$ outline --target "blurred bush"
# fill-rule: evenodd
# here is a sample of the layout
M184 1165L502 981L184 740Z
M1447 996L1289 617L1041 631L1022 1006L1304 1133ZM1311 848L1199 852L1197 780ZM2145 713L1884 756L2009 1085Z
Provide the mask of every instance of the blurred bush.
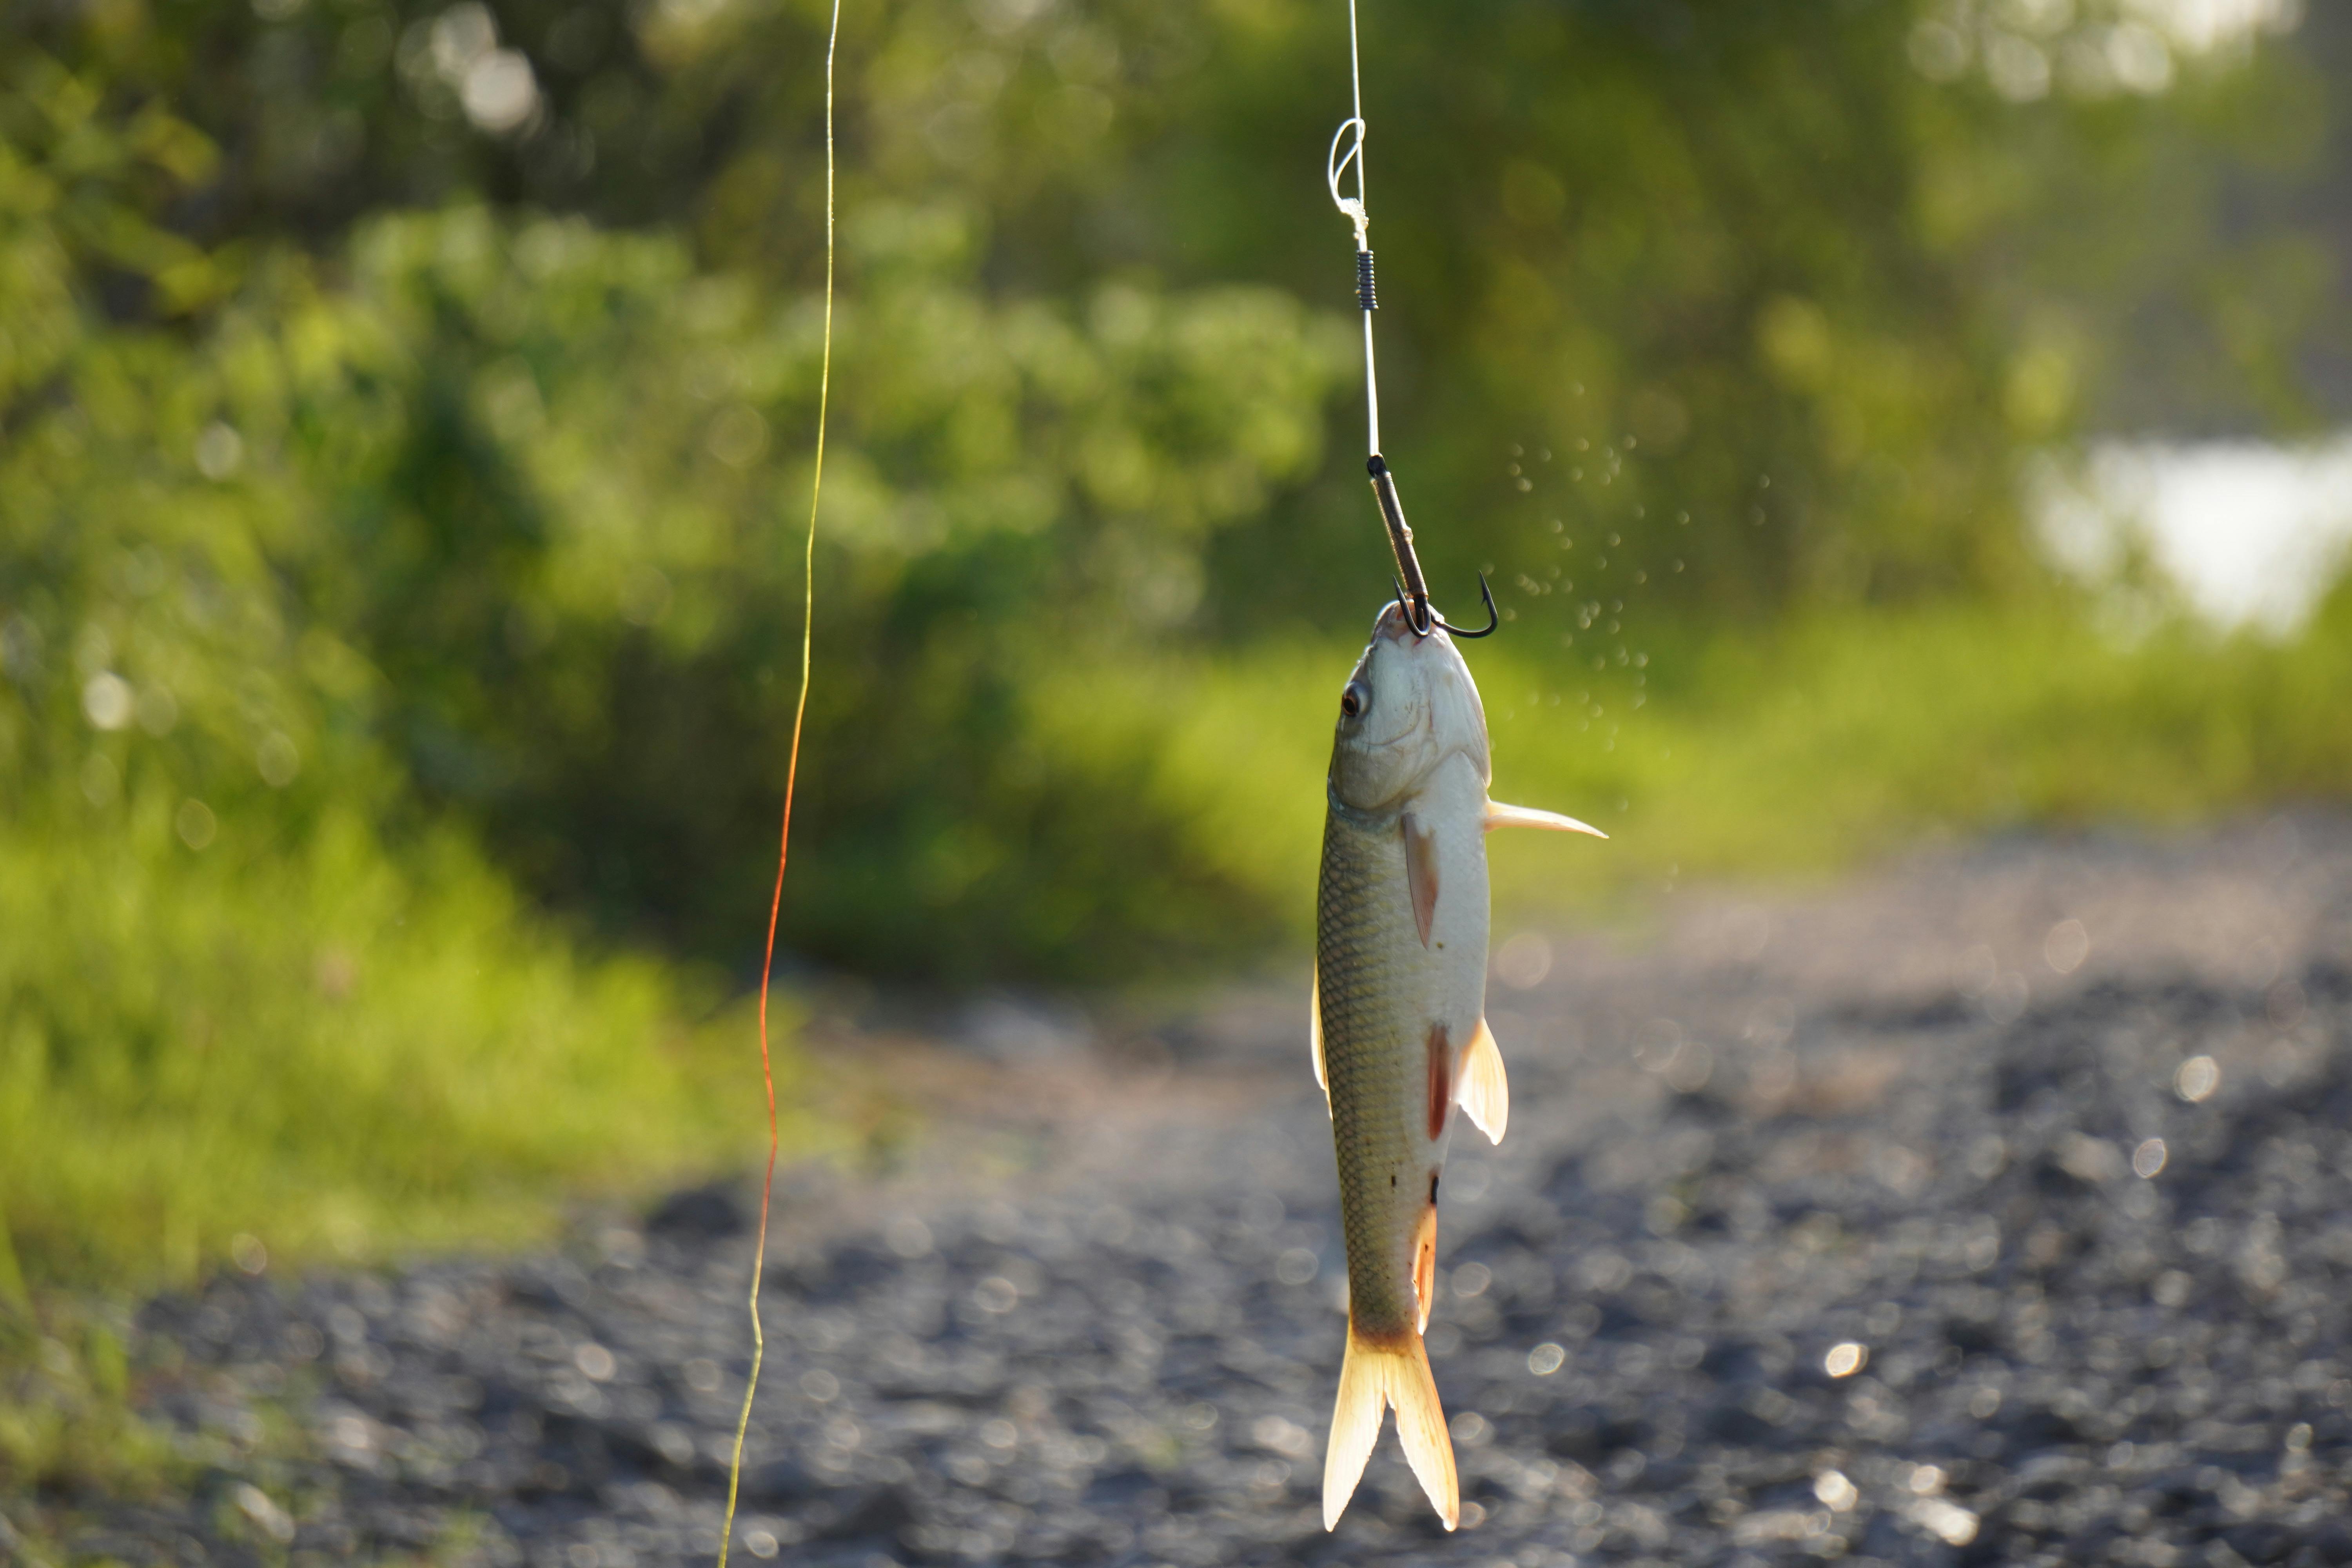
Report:
M720 1114L696 1036L714 988L648 960L586 960L522 911L508 882L421 803L394 736L405 708L369 642L405 592L395 545L362 561L353 541L386 532L337 503L401 447L401 393L413 377L388 301L321 291L299 257L270 258L236 283L142 217L143 187L202 174L205 142L158 110L110 125L83 83L38 64L17 78L1 170L0 388L11 426L0 458L0 643L8 679L0 731L0 1295L33 1278L190 1275L241 1228L291 1247L368 1251L389 1242L529 1225L545 1184L615 1185L705 1157ZM77 288L87 271L133 263L187 308L175 321L111 322ZM514 554L457 530L445 560L450 587Z
M165 1191L189 1160L344 1169L351 1191L462 1191L476 1170L586 1170L583 1139L625 1103L654 1107L614 1170L687 1148L707 1111L686 1047L714 987L661 962L578 957L582 931L749 974L783 770L822 312L821 6L809 0L383 5L379 0L95 0L15 9L0 30L0 825L12 938L0 953L0 1134L93 1115L86 1168L0 1139L19 1246L67 1258L110 1180L148 1194L153 1235L215 1234L234 1203ZM2099 666L2077 604L2045 583L2018 512L2018 462L2166 383L2200 418L2318 419L2296 356L2326 313L2326 251L2291 224L2241 233L2212 216L2291 205L2335 146L2320 46L2168 40L2134 7L1793 1L1366 10L1388 447L1446 600L1491 566L1518 628L1496 679L1580 720L1528 732L1549 805L1588 786L1719 815L1703 849L1628 850L1628 868L1740 863L1737 780L1697 765L1748 744L1726 692L1759 669L1907 676L1865 707L1937 693L1975 637L2055 624L2043 647ZM817 563L816 679L786 941L821 962L902 975L1102 979L1279 951L1300 931L1329 692L1386 582L1357 458L1351 269L1316 163L1344 103L1344 11L1333 5L898 0L844 11L841 271L833 453ZM2079 752L2047 790L1926 788L1927 742L1858 748L1854 789L1885 809L1816 812L1810 834L2126 801ZM2240 799L2242 774L2189 761L2188 796ZM499 1097L549 1106L538 1132L499 1123ZM1648 704L1652 731L1593 727Z
M67 353L138 360L177 415L149 458L199 489L187 532L266 560L288 637L331 639L370 689L351 726L384 757L372 816L463 822L528 889L618 932L742 963L778 787L817 339L821 5L705 3L385 6L362 0L57 12L26 26L7 103L22 199L16 318ZM2118 9L1790 4L1368 13L1390 445L1439 582L1458 597L1475 568L1643 623L2040 590L2018 510L2017 457L2076 427L2114 367L2111 287L2086 258L2223 256L2201 218L2244 171L2307 156L2326 122L2307 61L2278 48L2193 56ZM1035 702L1051 677L1319 629L1340 649L1380 591L1384 563L1347 445L1324 431L1354 388L1344 232L1313 179L1343 83L1343 12L1302 2L1244 7L905 0L845 12L840 422L819 572L819 675L793 944L834 963L937 975L1103 974L1255 950L1289 923L1258 879L1210 871L1187 808L1150 799L1149 737L1046 740ZM28 636L62 649L99 625L94 584L16 610ZM2231 300L2238 339L2290 331L2312 302L2250 290ZM2154 40L2169 91L2115 77L2119 26ZM18 406L61 384L26 359ZM47 406L63 429L94 416L76 394ZM88 468L119 506L121 472Z

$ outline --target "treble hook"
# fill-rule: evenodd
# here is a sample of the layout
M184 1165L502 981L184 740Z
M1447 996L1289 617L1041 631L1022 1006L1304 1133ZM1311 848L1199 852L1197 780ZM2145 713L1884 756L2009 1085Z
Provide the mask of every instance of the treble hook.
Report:
M1399 573L1397 602L1417 635L1424 637L1441 627L1454 636L1473 639L1489 636L1499 626L1499 614L1484 573L1480 574L1481 594L1489 614L1489 626L1475 632L1451 626L1434 613L1413 545L1412 530L1405 521L1391 472L1381 457L1376 454L1368 460L1368 470L1389 533Z
M1499 625L1499 615L1485 573L1480 573L1479 577L1482 597L1489 615L1489 625L1485 628L1473 632L1453 625L1429 609L1430 626L1446 631L1453 637L1468 639L1483 638L1493 634ZM1402 584L1392 577L1392 584L1396 590L1395 603L1412 618L1412 611ZM1416 624L1415 628L1419 635L1427 636L1429 631Z

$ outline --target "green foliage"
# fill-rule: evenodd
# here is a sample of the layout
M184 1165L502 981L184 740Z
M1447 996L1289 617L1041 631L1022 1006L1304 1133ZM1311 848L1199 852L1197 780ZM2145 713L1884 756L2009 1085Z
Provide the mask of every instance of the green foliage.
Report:
M824 269L816 0L92 2L0 23L0 1281L189 1273L242 1231L297 1247L522 1226L567 1183L628 1183L715 1145L706 1020L757 952L795 674ZM1528 847L1502 888L1611 890L1666 875L1823 863L1926 826L2178 811L2344 784L2347 761L2309 720L2341 671L2337 631L2285 649L2166 634L2124 649L2040 579L2017 512L2017 466L2163 378L2235 390L2176 405L2315 418L2295 357L2329 253L2292 233L2241 242L2209 220L2226 204L2285 202L2332 143L2323 50L2181 62L2170 93L1995 91L1996 13L1947 2L1580 3L1365 11L1387 440L1445 604L1491 564L1515 631L1481 653L1508 790L1625 829L1615 847ZM1314 165L1342 108L1343 11L1318 4L893 0L844 16L841 248L833 437L816 565L816 675L784 938L817 962L929 979L1116 978L1283 952L1303 929L1331 690L1386 574L1358 458L1349 261ZM2029 48L2069 70L2123 14L2088 1Z
M394 832L454 821L529 889L620 934L741 965L758 921L796 648L797 561L819 326L818 5L316 3L108 9L38 23L9 97L11 166L60 194L28 206L21 316L179 384L156 452L242 458L202 491L214 533L268 563L284 636L338 648L368 693L340 710L370 758L362 814ZM1092 977L1254 950L1280 923L1277 907L1184 853L1192 826L1142 789L1122 718L1081 743L1041 706L1046 684L1360 618L1384 564L1354 460L1325 427L1354 398L1344 230L1312 183L1341 87L1342 13L1326 6L892 3L844 16L840 397L818 578L818 672L791 943L824 962L954 978L1015 973ZM2214 246L2200 223L2237 169L2266 178L2308 164L2326 122L2308 65L2281 49L2182 71L2176 91L2005 101L1980 74L1913 68L1927 28L1999 29L1964 5L1774 4L1367 11L1375 237L1383 258L1388 441L1442 592L1465 598L1471 569L1630 605L1634 625L2039 591L2016 509L2018 454L2074 430L2107 378L2116 312L2194 264L2295 269ZM2074 61L2117 19L2093 5L2033 58ZM19 616L57 650L89 618L62 597ZM2141 253L2168 265L2118 299L2105 279Z
M110 142L72 79L34 69L16 95L5 281L10 437L0 448L0 640L8 679L0 705L0 1159L9 1279L192 1278L240 1231L303 1251L331 1243L353 1255L423 1237L543 1226L562 1189L628 1184L708 1159L725 1112L694 1039L709 988L649 960L586 959L531 915L460 834L424 814L388 733L397 711L384 668L365 655L369 616L351 599L351 547L326 527L321 475L387 447L386 395L404 361L392 315L315 289L304 267L284 258L209 310L201 332L105 327L72 292L71 258L99 236L118 258L173 256L142 237L131 197L154 166L141 147L179 145L170 124ZM398 574L381 557L370 590L397 602Z

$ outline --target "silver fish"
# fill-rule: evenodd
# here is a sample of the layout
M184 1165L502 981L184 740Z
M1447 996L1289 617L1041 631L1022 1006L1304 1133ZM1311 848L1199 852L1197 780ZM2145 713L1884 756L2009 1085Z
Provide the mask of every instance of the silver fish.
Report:
M1606 836L1573 818L1489 802L1489 742L1481 701L1468 669L1443 628L1417 634L1400 605L1389 605L1343 691L1328 787L1328 812L1319 877L1313 1034L1315 1062L1332 1118L1349 1272L1349 1332L1327 1452L1322 1513L1329 1530L1349 1501L1391 1407L1410 1466L1449 1531L1459 1521L1458 1483L1448 1431L1423 1342L1433 1286L1437 1190L1455 1103L1496 1142L1507 1122L1507 1089L1502 1060L1484 1017L1490 904L1484 834L1497 826L1523 826Z

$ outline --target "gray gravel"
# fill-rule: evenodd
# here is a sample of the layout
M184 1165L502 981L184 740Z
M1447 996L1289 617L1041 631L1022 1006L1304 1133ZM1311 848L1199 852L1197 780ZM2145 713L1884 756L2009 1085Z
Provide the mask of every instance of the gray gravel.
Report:
M1440 1297L1428 1341L1462 1464L1465 1529L1444 1536L1387 1437L1337 1535L1321 1531L1315 1500L1344 1320L1327 1124L1305 1060L1303 984L1238 994L1171 1024L1109 1023L993 1000L948 1035L834 1023L818 1047L863 1108L895 1103L919 1129L883 1169L813 1165L781 1177L766 1302L770 1350L735 1540L751 1563L1468 1563L1876 1562L2201 1564L2352 1563L2352 823L2314 815L2182 840L2020 841L1940 854L1815 898L1674 894L1639 932L1523 935L1500 950L1493 1014L1517 1101L1502 1150L1461 1129L1443 1193ZM147 1310L143 1328L186 1360L156 1385L156 1413L262 1454L271 1411L291 1412L310 1457L223 1466L195 1499L105 1517L76 1546L135 1559L407 1554L576 1568L707 1560L717 1549L728 1445L746 1368L744 1196L722 1186L583 1226L560 1252L289 1281L233 1276Z

